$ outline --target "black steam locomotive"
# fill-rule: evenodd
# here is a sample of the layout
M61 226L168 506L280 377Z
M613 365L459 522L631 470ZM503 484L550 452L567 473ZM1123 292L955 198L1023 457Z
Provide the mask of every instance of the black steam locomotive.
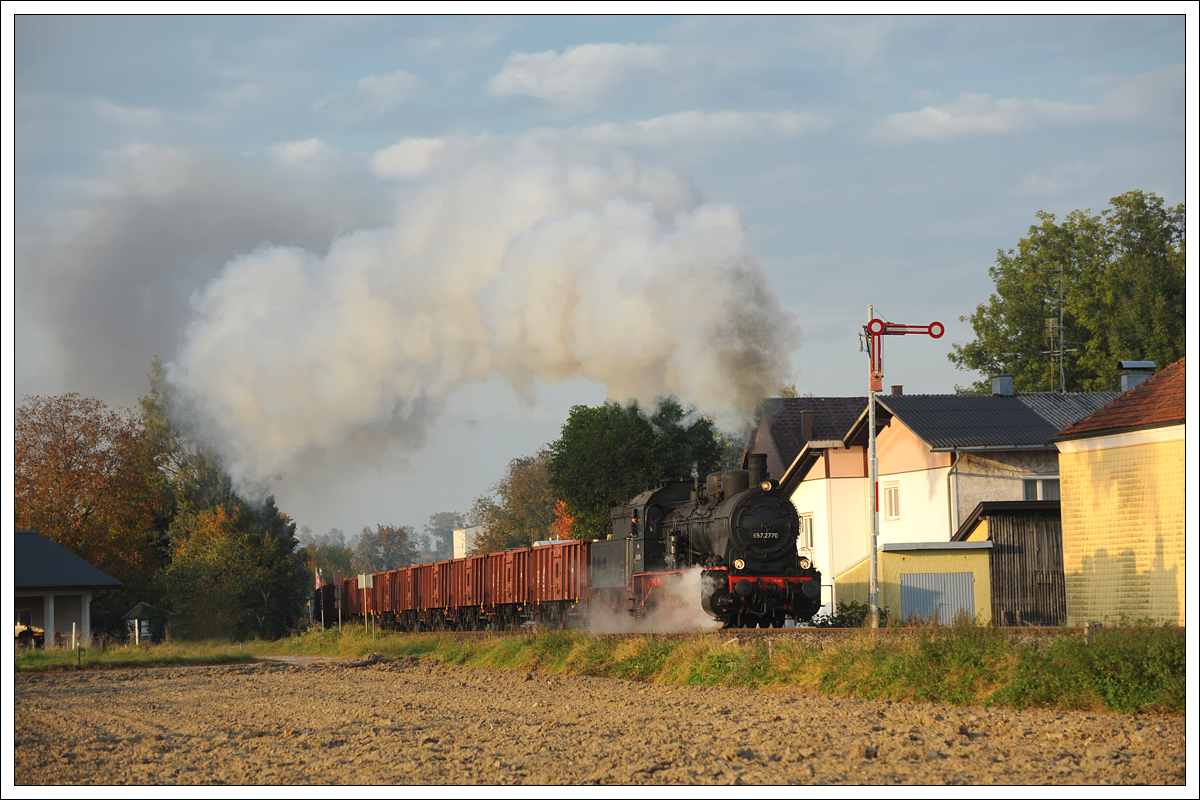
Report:
M591 586L633 589L634 613L654 605L656 593L668 576L698 565L701 569L701 600L704 610L730 627L782 627L788 615L799 621L808 621L820 610L821 576L808 559L797 554L799 519L795 507L768 476L765 454L748 455L748 470L731 470L709 474L703 486L698 480L662 482L612 510L613 532L611 539L591 543Z

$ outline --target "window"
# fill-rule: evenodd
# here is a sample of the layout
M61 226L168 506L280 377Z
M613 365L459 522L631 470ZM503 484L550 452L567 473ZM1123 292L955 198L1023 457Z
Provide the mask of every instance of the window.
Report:
M900 497L898 484L891 484L883 486L884 502L884 516L886 520L898 520L900 517Z
M797 540L797 548L811 550L813 547L813 514L808 513L799 515L799 532Z
M1059 477L1051 477L1028 478L1023 480L1023 490L1024 500L1061 500Z

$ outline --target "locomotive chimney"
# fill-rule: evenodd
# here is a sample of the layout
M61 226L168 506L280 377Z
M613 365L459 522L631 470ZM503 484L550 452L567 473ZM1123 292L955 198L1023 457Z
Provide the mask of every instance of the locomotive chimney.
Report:
M767 455L762 453L753 453L748 455L747 462L749 470L749 484L752 486L757 486L769 479L767 463Z

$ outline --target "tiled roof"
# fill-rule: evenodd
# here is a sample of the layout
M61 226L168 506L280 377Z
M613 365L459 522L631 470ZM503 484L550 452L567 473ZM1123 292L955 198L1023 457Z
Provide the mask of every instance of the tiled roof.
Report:
M772 438L776 446L784 468L791 464L806 443L801 429L800 411L813 411L813 440L841 440L866 406L866 397L798 397L794 398L767 398L760 400L759 412L767 423Z
M120 582L52 541L33 531L15 531L13 556L15 590L66 589L115 589L123 586Z
M1063 395L1039 394L1007 395L959 394L951 395L885 395L876 400L881 406L899 419L934 450L960 449L1053 448L1050 442L1064 425L1075 421L1101 407L1115 397L1117 393L1083 393Z
M1181 359L1120 396L1093 413L1064 428L1061 432L1063 439L1094 433L1164 425L1183 422L1186 416L1185 399L1185 359Z

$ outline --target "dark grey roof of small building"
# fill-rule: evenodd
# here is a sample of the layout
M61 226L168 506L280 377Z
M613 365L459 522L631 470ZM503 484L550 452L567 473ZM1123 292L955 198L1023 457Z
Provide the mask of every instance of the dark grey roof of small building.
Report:
M68 589L91 590L120 588L123 584L47 538L33 531L16 531L14 539L14 588L18 591L29 591L45 589Z
M1008 395L965 394L945 395L891 395L878 397L877 401L886 411L902 420L905 425L934 450L1053 448L1051 441L1063 427L1090 414L1116 397L1121 393L1082 393L1065 395L1045 393Z
M822 397L766 398L759 401L759 412L767 422L769 431L777 449L784 469L792 463L806 442L802 434L800 418L800 411L813 411L813 440L841 440L865 408L868 399L864 397Z
M1093 413L1119 397L1122 392L1108 392L1076 393L1033 393L1016 395L1018 400L1032 409L1036 413L1056 426L1059 430Z

